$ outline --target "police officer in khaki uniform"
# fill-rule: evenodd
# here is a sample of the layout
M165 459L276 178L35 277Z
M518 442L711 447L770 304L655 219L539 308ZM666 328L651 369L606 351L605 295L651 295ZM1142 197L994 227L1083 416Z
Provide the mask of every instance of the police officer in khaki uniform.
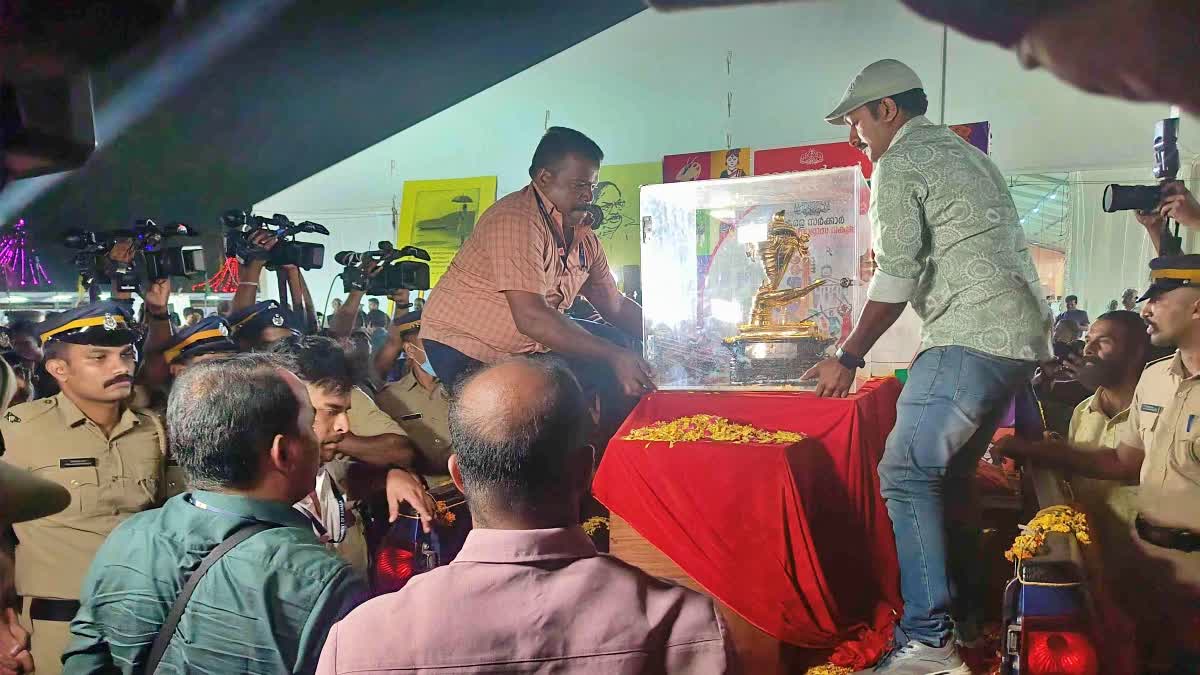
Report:
M63 486L71 493L71 505L60 513L13 526L19 542L16 548L16 587L23 600L22 624L31 634L32 652L39 673L60 673L60 658L69 639L69 623L78 608L79 589L92 558L107 535L127 516L161 504L166 443L165 432L157 415L126 407L123 402L130 396L137 359L136 334L122 308L111 301L53 315L38 326L45 368L61 387L59 395L15 406L5 413L0 429L6 450L4 460Z
M227 318L233 338L243 352L264 348L289 336L301 334L300 325L292 313L282 308L277 300L265 300L231 313Z
M229 324L223 317L215 315L206 317L174 334L163 346L163 358L169 368L172 379L176 378L192 365L207 360L218 358L239 352L238 345L233 341ZM185 474L174 459L169 456L166 460L164 498L170 498L187 490ZM154 411L165 418L165 396L160 398L164 407Z
M423 347L419 334L421 311L417 310L398 317L389 331L388 341L380 351L379 360L394 361L399 352L403 351L406 357L407 371L401 379L384 387L377 396L379 407L403 427L419 454L415 467L433 487L449 483L447 461L452 452L449 434L449 397L432 368Z
M314 430L321 442L323 467L313 494L298 506L321 525L313 529L332 544L335 550L358 570L367 571L369 557L364 522L355 512L360 500L382 490L390 505L394 500L419 504L422 511L432 517L433 504L416 478L403 469L411 465L413 450L402 428L378 408L367 394L353 384L353 368L343 348L331 338L308 336L289 338L275 342L270 349L295 358L297 376L305 382L317 412Z
M1139 481L1139 513L1134 524L1141 556L1135 567L1138 579L1117 579L1122 585L1136 584L1140 592L1139 637L1165 641L1168 648L1191 659L1200 657L1200 507L1200 428L1200 254L1156 257L1150 264L1153 283L1140 300L1146 303L1142 311L1153 345L1178 347L1176 354L1149 364L1141 376L1130 407L1128 422L1120 431L1116 448L1081 448L1057 442L1030 443L1016 439L1003 441L999 451L1010 456L1036 459L1040 464L1062 467L1077 475L1112 480Z

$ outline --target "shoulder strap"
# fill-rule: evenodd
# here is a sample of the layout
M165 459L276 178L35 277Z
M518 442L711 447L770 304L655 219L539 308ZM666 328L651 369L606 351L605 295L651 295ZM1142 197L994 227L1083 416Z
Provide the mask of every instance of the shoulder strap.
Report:
M207 554L195 571L191 574L174 603L166 619L155 639L143 670L144 675L153 675L171 640L190 598L198 584L212 566L223 556L243 541L261 532L279 526L272 523L258 522L238 530Z

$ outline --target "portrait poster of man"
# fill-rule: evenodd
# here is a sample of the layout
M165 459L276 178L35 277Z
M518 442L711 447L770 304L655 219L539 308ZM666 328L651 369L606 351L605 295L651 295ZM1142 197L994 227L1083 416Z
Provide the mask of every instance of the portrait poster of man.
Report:
M655 162L601 166L599 180L594 196L594 202L605 215L596 232L602 244L611 268L616 269L630 265L640 265L640 186L658 183L661 177L661 166Z

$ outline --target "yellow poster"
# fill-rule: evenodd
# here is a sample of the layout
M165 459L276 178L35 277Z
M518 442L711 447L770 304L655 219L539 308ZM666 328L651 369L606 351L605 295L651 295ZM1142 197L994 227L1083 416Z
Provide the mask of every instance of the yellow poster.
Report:
M601 165L594 201L604 213L604 219L597 231L611 268L617 270L625 266L640 265L640 186L660 183L662 168L660 162L650 162L622 165Z
M496 200L497 180L495 176L482 177L455 179L405 181L397 226L397 246L411 245L428 250L431 259L429 263L431 284L435 284L447 268L461 245L473 230L479 215Z

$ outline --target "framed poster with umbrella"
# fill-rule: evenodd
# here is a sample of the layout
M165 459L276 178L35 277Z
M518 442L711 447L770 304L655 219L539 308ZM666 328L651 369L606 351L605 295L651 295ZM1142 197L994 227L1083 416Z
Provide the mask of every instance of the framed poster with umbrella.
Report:
M495 176L471 178L405 181L397 221L397 246L413 245L427 250L430 254L430 275L432 284L436 284L460 247L473 230L480 214L495 201L497 181Z

